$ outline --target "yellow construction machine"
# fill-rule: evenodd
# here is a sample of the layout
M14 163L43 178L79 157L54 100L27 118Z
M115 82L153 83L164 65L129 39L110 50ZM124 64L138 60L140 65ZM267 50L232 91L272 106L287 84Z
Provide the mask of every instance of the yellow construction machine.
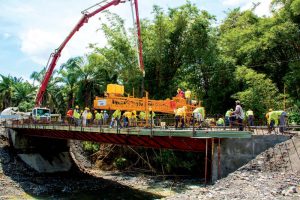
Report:
M96 97L94 101L94 109L107 110L133 111L142 111L146 112L153 111L158 113L173 114L175 109L185 106L187 107L187 117L190 118L194 109L200 105L189 103L185 98L179 97L173 97L172 99L160 100L152 100L148 98L148 94L147 91L145 97L140 98L136 98L132 96L124 97L124 86L116 84L108 84L106 92L105 97Z

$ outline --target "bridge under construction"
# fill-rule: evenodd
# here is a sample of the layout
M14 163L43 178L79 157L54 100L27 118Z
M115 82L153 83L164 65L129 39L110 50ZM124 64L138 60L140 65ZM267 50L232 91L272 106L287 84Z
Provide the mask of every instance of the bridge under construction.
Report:
M106 126L78 126L62 124L41 124L25 123L22 121L15 120L4 124L11 142L17 150L25 162L40 172L63 171L70 169L69 158L68 141L73 140L90 141L98 143L102 143L150 148L165 149L194 152L198 152L202 154L205 162L203 173L206 182L214 181L229 173L252 159L261 152L273 146L290 138L290 135L278 134L267 134L267 127L249 127L249 131L238 131L234 128L226 127L202 128L198 129L194 128L179 129L155 127L145 128L138 127L124 128L109 128ZM50 155L52 155L51 161L48 160ZM47 155L45 160L42 155Z

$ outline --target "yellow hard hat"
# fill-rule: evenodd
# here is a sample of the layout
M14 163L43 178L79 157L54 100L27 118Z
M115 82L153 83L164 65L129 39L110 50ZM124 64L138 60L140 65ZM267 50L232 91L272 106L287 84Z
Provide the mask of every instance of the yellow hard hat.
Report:
M272 112L274 110L270 108L269 111L270 112Z
M97 110L95 110L94 113L97 113Z
M79 109L79 106L77 105L74 107L77 109Z

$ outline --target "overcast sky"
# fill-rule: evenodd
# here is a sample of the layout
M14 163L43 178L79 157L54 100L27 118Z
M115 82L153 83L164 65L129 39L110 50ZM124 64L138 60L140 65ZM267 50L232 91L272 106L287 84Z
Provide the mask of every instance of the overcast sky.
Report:
M0 74L21 77L27 80L33 71L40 71L46 64L50 54L59 46L77 22L81 17L81 11L101 1L101 0L37 0L0 0ZM63 51L60 59L56 65L59 66L71 57L85 55L88 51L87 47L89 43L97 43L103 46L106 42L102 33L96 31L99 27L99 17L105 17L100 13L89 20L89 23L82 27L71 40ZM219 24L225 16L225 12L234 8L239 7L243 10L254 7L252 2L261 2L255 11L259 16L266 15L270 15L269 7L271 0L189 0L193 3L200 9L206 10L217 17ZM164 9L178 7L186 2L183 0L139 0L140 18L145 18L152 19L152 9L153 5L158 5ZM125 21L128 26L132 26L132 21L130 5L129 2L108 8L109 10L121 16Z

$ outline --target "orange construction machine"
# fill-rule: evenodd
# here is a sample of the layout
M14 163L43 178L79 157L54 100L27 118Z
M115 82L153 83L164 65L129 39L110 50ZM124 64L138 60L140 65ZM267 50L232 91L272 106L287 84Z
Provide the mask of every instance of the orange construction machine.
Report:
M185 98L179 97L173 97L172 100L168 99L164 100L151 100L148 98L148 94L146 91L146 96L142 98L128 97L124 97L124 86L115 84L107 84L107 90L106 97L96 97L94 101L94 109L109 110L132 111L142 111L147 112L151 110L159 113L174 114L174 110L181 107L186 106L187 108L187 115L190 116L197 105L193 105L187 102Z

